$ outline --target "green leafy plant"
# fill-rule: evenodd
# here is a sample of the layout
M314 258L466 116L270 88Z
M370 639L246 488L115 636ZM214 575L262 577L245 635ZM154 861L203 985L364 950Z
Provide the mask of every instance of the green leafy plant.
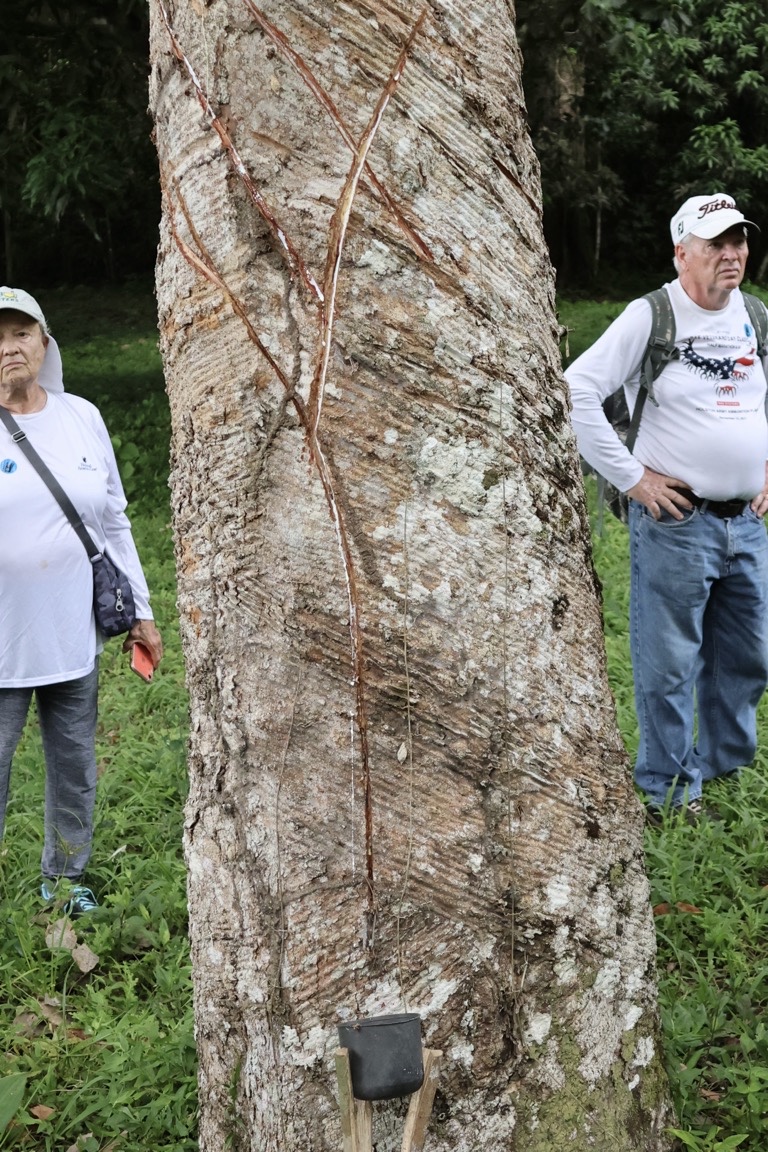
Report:
M21 1105L26 1085L26 1077L21 1073L3 1076L0 1080L0 1132L4 1131L12 1121Z
M86 269L100 277L124 274L127 265L135 269L138 249L142 271L151 266L159 207L159 186L146 109L148 6L143 0L73 0L65 5L52 5L40 0L5 0L3 52L0 56L0 202L4 220L5 284L28 280L41 265L48 275L66 276L71 262L80 278Z
M518 29L524 57L524 84L533 140L541 163L547 236L563 283L596 279L598 271L612 276L617 251L631 251L633 261L653 270L669 264L671 250L662 246L668 221L679 202L695 192L728 191L746 208L758 213L764 201L768 177L765 130L768 119L768 27L763 6L743 0L678 0L675 4L651 0L517 0ZM603 253L611 257L600 267Z

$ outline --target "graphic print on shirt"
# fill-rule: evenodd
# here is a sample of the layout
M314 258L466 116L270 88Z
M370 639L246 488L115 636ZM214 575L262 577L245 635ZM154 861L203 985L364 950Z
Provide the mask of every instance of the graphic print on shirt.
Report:
M748 379L749 373L743 369L749 369L755 364L756 346L754 339L755 334L750 324L744 324L745 335L750 342L749 352L738 357L706 357L695 351L693 347L695 337L689 337L683 343L680 354L681 360L706 379L718 381L730 381L730 384L716 384L717 395L736 395L737 385L732 382Z
M17 465L14 460L7 458L0 461L0 472L9 474L14 473L17 469Z

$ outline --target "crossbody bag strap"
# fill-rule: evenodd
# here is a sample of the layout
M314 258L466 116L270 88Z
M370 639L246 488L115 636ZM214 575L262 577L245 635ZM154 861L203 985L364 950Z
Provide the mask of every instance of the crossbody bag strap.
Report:
M92 561L101 555L69 497L51 471L28 440L26 434L19 426L6 407L0 406L0 418L10 433L14 442L23 453L49 489L84 546L89 557Z

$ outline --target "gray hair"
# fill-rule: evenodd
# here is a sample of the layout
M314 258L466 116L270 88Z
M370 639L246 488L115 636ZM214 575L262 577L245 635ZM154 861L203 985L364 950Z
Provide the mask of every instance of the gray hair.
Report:
M692 233L688 233L678 244L687 250L689 249ZM676 253L673 257L673 264L675 269L678 274L681 272L681 266L680 261Z

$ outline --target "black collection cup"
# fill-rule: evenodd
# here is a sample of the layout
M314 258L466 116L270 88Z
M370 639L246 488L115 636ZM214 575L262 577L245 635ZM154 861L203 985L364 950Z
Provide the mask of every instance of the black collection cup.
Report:
M348 1050L353 1093L359 1100L377 1100L397 1098L414 1093L421 1087L424 1078L420 1015L413 1013L374 1017L349 1022L338 1026L339 1045Z

